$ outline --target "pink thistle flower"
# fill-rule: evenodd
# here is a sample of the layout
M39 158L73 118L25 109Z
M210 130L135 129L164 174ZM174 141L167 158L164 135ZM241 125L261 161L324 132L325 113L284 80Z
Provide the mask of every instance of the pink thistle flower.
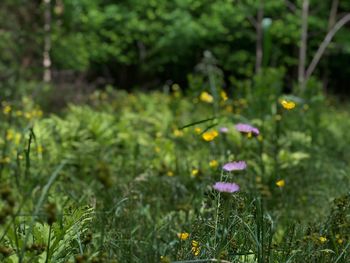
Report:
M233 193L239 191L240 188L239 185L238 185L234 183L220 182L216 182L213 186L214 189L220 192Z
M223 169L224 170L229 172L233 171L242 170L246 169L247 165L245 161L239 161L235 162L231 162L226 164L222 167Z
M229 129L226 127L222 127L218 130L222 133L228 133Z
M252 126L248 124L238 123L240 124L235 125L236 130L242 133L250 133L256 136L258 136L260 132L259 131L257 128Z

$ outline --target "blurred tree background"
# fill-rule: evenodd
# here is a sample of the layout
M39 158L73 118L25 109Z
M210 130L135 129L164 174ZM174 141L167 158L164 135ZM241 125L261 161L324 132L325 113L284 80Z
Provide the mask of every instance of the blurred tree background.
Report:
M203 58L204 51L209 49L223 73L224 83L229 84L231 79L251 79L257 71L257 63L263 68L271 67L281 69L284 73L284 86L287 91L292 89L297 80L301 31L302 0L177 0L171 1L161 0L1 0L0 7L0 81L2 95L11 96L23 89L35 91L43 77L43 60L45 45L45 35L50 34L49 52L53 86L63 82L80 81L96 87L103 87L108 84L127 89L155 89L168 82L186 86L188 77ZM327 49L314 74L323 84L328 93L349 94L347 80L350 73L350 24L341 28ZM310 63L316 51L328 32L336 22L350 12L350 0L330 0L324 1L310 0L309 10L306 66ZM257 61L259 43L262 50L261 62ZM50 27L45 29L49 22Z

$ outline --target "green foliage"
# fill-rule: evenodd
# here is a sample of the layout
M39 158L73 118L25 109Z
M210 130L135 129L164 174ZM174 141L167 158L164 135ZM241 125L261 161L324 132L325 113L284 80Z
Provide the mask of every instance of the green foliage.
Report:
M227 73L236 77L252 77L254 72L256 39L255 18L260 4L256 1L237 1L225 0L221 2L201 0L171 1L121 1L117 2L97 0L95 1L57 1L54 18L53 45L54 64L59 68L83 71L91 68L100 73L107 69L111 73L116 73L123 69L143 79L147 75L182 80L198 62L204 50L210 50L217 59L221 68ZM298 47L300 39L300 19L301 0L296 4L270 0L264 2L264 17L270 21L270 28L265 33L269 40L270 45L264 57L264 67L282 67L287 71L289 77L298 64ZM327 32L330 3L320 3L312 2L310 6L309 27L308 60L310 60ZM347 29L343 29L336 38L336 45L330 48L330 56L342 50L343 55L347 55ZM341 8L347 10L343 3ZM322 67L328 68L327 64Z

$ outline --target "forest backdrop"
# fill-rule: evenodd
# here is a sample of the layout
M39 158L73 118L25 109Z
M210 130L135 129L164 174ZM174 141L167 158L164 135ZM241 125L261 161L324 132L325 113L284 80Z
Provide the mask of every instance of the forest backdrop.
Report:
M96 87L103 87L108 84L127 89L137 88L148 89L160 88L164 83L178 83L182 86L187 85L189 76L203 60L204 51L208 50L216 66L222 73L224 85L229 85L237 79L241 80L252 78L258 67L266 68L270 67L278 69L283 77L286 92L297 83L302 20L302 0L221 0L217 1L207 0L78 0L2 0L0 6L0 82L2 95L11 96L22 90L37 89L37 82L43 79L43 59L46 50L50 60L46 62L52 72L52 81L56 83L80 81ZM345 25L337 33L317 66L314 74L328 91L343 94L349 93L347 86L347 78L350 74L350 25ZM310 0L308 16L306 67L308 66L324 38L337 21L350 12L350 1L342 0ZM259 44L262 54L258 54Z

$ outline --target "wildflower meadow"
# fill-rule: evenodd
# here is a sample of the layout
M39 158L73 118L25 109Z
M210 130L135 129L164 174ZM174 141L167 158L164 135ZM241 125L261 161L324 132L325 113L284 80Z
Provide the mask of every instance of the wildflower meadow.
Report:
M0 7L0 262L9 263L194 263L205 262L238 263L350 263L350 110L348 80L350 72L350 6L348 1L278 0L234 1L183 0L179 1L151 0L147 1L61 0L28 1L3 0Z

